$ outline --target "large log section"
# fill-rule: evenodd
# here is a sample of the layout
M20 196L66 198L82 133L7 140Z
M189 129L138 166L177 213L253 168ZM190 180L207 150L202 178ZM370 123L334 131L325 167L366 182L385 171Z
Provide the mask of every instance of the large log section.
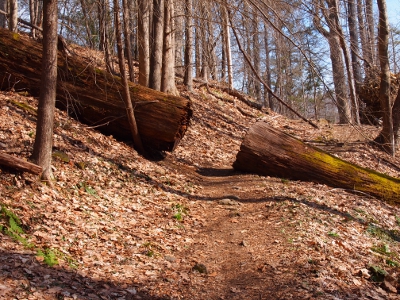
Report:
M271 127L267 123L260 121L251 127L246 135L233 165L235 169L258 174L297 180L312 181L326 184L335 187L364 192L390 203L400 204L400 180L368 169L363 168L340 159L312 146L310 146L289 135Z
M91 66L90 62L84 60L74 55L66 57L65 52L59 51L58 66L57 107L68 111L70 115L82 122L94 126L103 133L110 134L120 139L131 140L131 134L124 104L121 95L122 85L119 77L107 73ZM168 151L173 151L186 131L192 112L189 100L155 91L135 84L130 84L130 91L138 127L144 146L157 150ZM26 91L33 96L39 96L41 64L42 45L26 36L0 29L0 89L5 90Z

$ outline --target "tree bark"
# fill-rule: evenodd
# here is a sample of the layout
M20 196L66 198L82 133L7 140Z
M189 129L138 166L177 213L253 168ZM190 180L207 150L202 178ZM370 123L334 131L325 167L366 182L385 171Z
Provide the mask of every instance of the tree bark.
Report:
M38 110L38 117L36 127L36 133L33 151L33 161L43 168L42 179L51 183L52 175L51 165L52 153L53 129L56 93L57 81L57 45L58 41L57 36L57 0L44 0L43 47L41 80L39 101Z
M138 38L139 68L139 84L143 86L149 87L150 65L150 44L149 40L150 12L150 5L149 1L145 0L138 0Z
M192 8L193 10L192 4L192 0L185 0L185 20L186 24L185 29L185 41L184 64L184 83L188 91L192 91L193 87L193 63L192 59L193 55L193 31Z
M6 28L7 18L5 14L1 14L0 12L0 28ZM7 12L7 0L0 0L0 10Z
M14 32L18 32L18 1L16 0L9 0L9 27L10 31Z
M161 85L161 91L170 94L175 95L179 95L178 91L175 84L175 54L174 31L174 5L173 0L164 0L164 16L163 53L162 62Z
M231 89L233 88L233 73L232 69L233 65L232 63L231 42L229 20L226 6L224 6L220 9L222 10L223 20L223 26L224 42L225 40L224 46L226 57L227 62L228 82L228 88Z
M123 21L125 49L127 59L129 74L129 80L134 83L134 75L132 51L131 39L130 24L128 6L128 0L124 0L122 1L123 5ZM120 71L120 72L122 76L122 71Z
M41 174L43 169L39 166L35 164L28 162L24 160L5 153L0 152L0 165L19 171L33 173L31 174L39 175Z
M366 193L390 203L400 204L400 179L394 178L353 164L340 159L325 152L319 149L306 144L295 138L272 127L264 122L260 121L251 127L244 139L233 166L237 170L254 173L261 175L278 177L296 180L312 181L329 185L333 187L342 188Z
M124 103L121 98L122 86L119 77L111 75L107 72L92 67L89 62L70 55L67 60L59 51L58 68L57 107L68 111L71 116L82 122L94 127L105 134L111 134L118 139L129 140L133 139L131 133ZM134 109L139 132L141 136L144 147L162 151L173 151L185 133L192 113L190 101L184 98L174 96L152 90L142 86L129 83L129 89ZM39 95L41 67L40 61L42 48L40 44L25 36L21 35L16 38L8 30L0 29L0 89L5 90L12 89L26 91L33 96Z
M162 68L163 52L164 14L164 0L153 0L153 8L152 31L152 39L150 65L150 72L149 87L155 90L161 91L161 80Z
M379 58L381 70L381 78L379 96L383 118L382 130L376 140L378 142L383 146L384 150L393 156L395 155L395 148L393 127L392 108L390 97L390 75L388 54L389 34L389 29L386 2L385 0L378 0L379 17L378 46Z

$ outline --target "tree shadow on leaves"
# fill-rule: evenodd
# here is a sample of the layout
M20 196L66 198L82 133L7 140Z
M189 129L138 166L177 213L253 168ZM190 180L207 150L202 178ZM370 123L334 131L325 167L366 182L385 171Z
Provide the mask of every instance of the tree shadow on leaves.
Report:
M35 299L117 299L122 300L145 299L166 300L170 298L161 298L150 295L145 289L138 284L129 282L129 280L122 282L92 278L87 275L82 275L72 269L55 266L51 267L37 260L34 253L21 253L3 250L0 250L0 283L0 299L28 298L31 295L36 296Z

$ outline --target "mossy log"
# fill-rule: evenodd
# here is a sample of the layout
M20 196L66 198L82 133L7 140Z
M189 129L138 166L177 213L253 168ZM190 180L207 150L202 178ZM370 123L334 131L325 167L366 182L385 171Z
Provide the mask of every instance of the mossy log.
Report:
M327 153L322 150L306 144L290 135L273 128L265 122L261 121L251 127L245 137L242 143L233 166L237 170L264 175L288 179L310 181L326 184L330 186L363 192L376 197L390 203L400 204L400 179L394 178L369 169L364 168L343 160Z
M94 127L105 134L110 134L120 139L128 140L132 138L124 103L121 96L122 86L120 78L92 66L91 61L86 61L76 55L68 56L63 52L59 50L58 63L57 107L68 111L71 116L82 122ZM130 82L130 91L139 133L145 147L160 151L173 151L185 133L192 113L190 100L162 93ZM38 96L40 89L40 80L42 47L41 43L31 39L27 36L9 32L8 30L0 29L0 89L7 90L23 91L32 96Z
M23 172L27 172L38 175L42 173L42 167L24 160L2 152L0 152L0 165L5 166L12 169Z

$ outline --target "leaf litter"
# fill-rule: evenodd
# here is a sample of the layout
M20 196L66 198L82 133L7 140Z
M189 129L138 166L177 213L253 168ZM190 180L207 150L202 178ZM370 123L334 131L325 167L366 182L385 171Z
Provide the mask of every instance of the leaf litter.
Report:
M313 129L307 124L268 111L262 112L250 108L235 98L220 92L221 98L230 99L225 102L210 95L204 88L199 87L189 94L182 90L193 102L194 115L187 133L174 153L168 153L164 160L157 162L145 160L136 153L130 145L101 134L57 111L54 142L53 170L56 180L52 188L40 183L35 176L0 169L0 205L18 217L22 231L17 234L21 239L5 232L11 224L4 214L0 214L0 299L272 299L397 299L400 259L400 209L366 195L313 183L239 173L234 171L231 167L247 129L258 120L262 119L274 126L301 139L328 149L331 153L358 164L399 178L399 161L378 151L367 142L378 133L378 128L365 126L358 128L334 125L321 121L319 129ZM12 102L26 103L30 107L37 107L37 99L3 91L0 95L0 150L28 160L33 146L36 116ZM380 281L372 281L380 275Z

